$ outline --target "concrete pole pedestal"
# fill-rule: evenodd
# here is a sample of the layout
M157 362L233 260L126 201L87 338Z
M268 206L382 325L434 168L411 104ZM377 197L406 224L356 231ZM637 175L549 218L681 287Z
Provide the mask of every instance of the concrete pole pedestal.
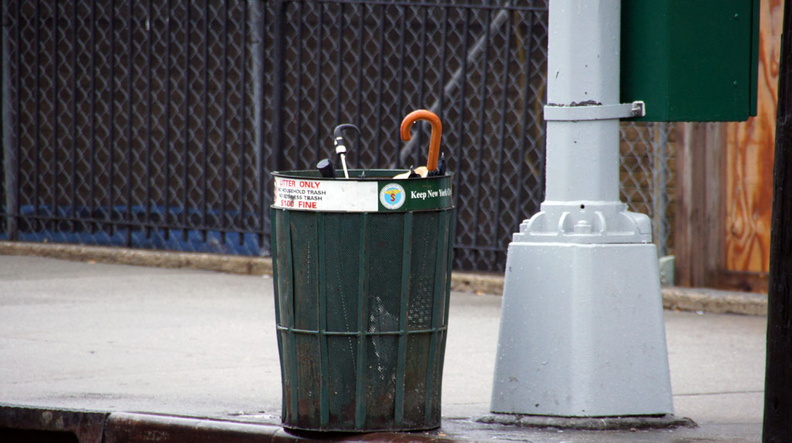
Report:
M491 411L497 413L581 417L640 415L660 415L673 413L656 250L654 245L644 244L512 243L509 249Z

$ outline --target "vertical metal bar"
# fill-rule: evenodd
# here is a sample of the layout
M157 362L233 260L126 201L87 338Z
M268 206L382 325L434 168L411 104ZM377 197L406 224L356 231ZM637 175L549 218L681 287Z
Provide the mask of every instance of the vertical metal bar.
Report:
M459 129L459 146L464 146L467 125L465 123L465 101L467 85L468 69L468 65L470 57L465 57L462 62L462 66L458 71L461 84L460 89L460 93L458 97L459 109L459 120L458 125ZM469 45L470 19L471 12L470 8L465 8L465 17L463 29L463 53L468 54ZM464 161L459 160L457 173L454 176L454 189L460 189L461 181L461 176L464 175L463 170ZM455 191L454 196L455 206L459 204L459 193Z
M538 177L537 184L538 194L536 198L537 203L543 201L545 197L546 181L546 176L544 172L546 168L546 158L547 154L546 143L546 132L547 122L542 122L541 134L544 141L540 145L538 151L538 160L539 162L536 175ZM528 35L529 46L526 52L527 57L526 62L528 68L527 72L529 76L526 79L526 92L530 94L530 72L531 60L533 56L533 52L535 48L533 44L534 29L541 29L541 25L536 26L535 21L540 21L540 12L528 13L531 17L529 22ZM545 9L544 14L549 14ZM545 85L547 80L545 76Z
M221 243L224 246L226 242L227 230L229 229L228 214L227 182L228 174L228 120L227 118L228 110L228 7L229 3L224 1L224 11L223 34L222 43L223 47L222 54L222 74L221 78L222 86L221 138L221 214L218 228L220 229Z
M486 13L486 27L484 57L482 67L482 79L480 85L480 106L479 117L478 152L476 165L483 165L483 153L485 149L485 127L487 123L486 110L487 92L489 68L489 49L491 36L491 32L492 10L488 9ZM473 246L479 246L479 235L481 231L480 215L481 213L481 183L484 170L480 169L478 174L476 174L475 187L475 219L473 241ZM474 260L482 260L482 250L478 248L474 248Z
M336 45L335 45L337 53L336 70L336 87L335 98L336 102L335 117L335 124L339 124L344 122L347 120L342 121L341 110L342 96L345 95L343 89L343 82L342 82L344 70L343 66L344 46L343 42L345 3L340 3L337 23L338 27L338 31Z
M448 292L445 292L446 286L445 282L451 274L444 274L447 265L449 241L448 230L453 228L446 223L450 220L450 209L437 213L437 239L435 255L434 283L432 303L431 332L429 351L429 360L425 382L425 422L429 422L431 417L435 375L437 371L435 361L442 359L442 356L436 354L439 336L442 332L440 322L441 303L445 303Z
M443 20L441 44L441 61L439 69L440 71L440 77L439 86L441 86L439 93L437 114L442 118L443 116L445 96L446 96L443 86L445 84L447 60L447 44L448 36L449 8L445 7L443 10Z
M15 242L18 238L19 194L18 183L19 165L17 141L15 134L19 134L19 111L21 105L18 92L20 84L19 75L12 79L11 74L11 51L10 32L15 26L19 37L19 5L16 4L13 25L7 20L3 20L2 35L2 53L3 57L1 70L2 74L2 98L3 162L6 226L7 239ZM18 47L15 54L14 63L18 70L20 59ZM2 14L10 13L8 3L4 0ZM16 98L12 94L12 81L17 92ZM14 108L16 108L16 122L14 116Z
M246 222L246 211L245 204L246 194L245 171L247 163L248 144L247 135L247 114L248 104L247 100L248 88L248 50L246 44L249 41L248 36L248 10L242 3L241 8L242 19L241 56L242 60L241 81L241 98L239 108L237 112L241 119L240 130L241 144L239 166L239 199L238 203L239 211L238 226L240 230L239 241L240 246L244 245L246 234L253 229Z
M298 11L298 18L297 23L298 27L296 36L297 40L296 46L297 56L297 79L304 79L303 54L304 44L303 40L304 24L304 10L303 8L304 2L297 2L296 6ZM296 84L297 94L296 100L297 106L295 110L296 128L301 132L303 125L303 117L302 108L304 96L302 84L304 82L300 81ZM294 148L298 156L302 156L310 147L298 142Z
M128 51L127 55L128 75L127 95L128 99L127 126L127 147L126 158L127 168L126 172L127 206L127 212L126 217L128 222L126 236L126 247L132 247L132 234L134 226L133 201L133 196L132 192L133 188L132 175L133 151L133 120L134 110L133 106L134 98L133 92L134 82L133 76L134 68L134 1L129 0L129 23L127 47Z
M208 230L208 214L209 210L208 201L208 174L209 139L208 135L209 131L208 118L209 113L208 108L209 57L209 1L206 0L204 4L203 27L203 76L202 80L203 84L202 93L202 136L203 136L201 149L202 153L202 166L201 171L202 177L201 184L202 188L201 196L202 200L201 205L201 237L203 242L207 242Z
M285 106L284 102L283 89L285 82L285 44L286 0L273 0L274 28L274 57L273 88L273 120L272 125L273 131L272 148L275 153L273 157L274 162L272 166L273 170L281 170L284 165L284 152L283 154L285 124L284 117Z
M668 124L661 122L656 122L652 124L653 139L652 137L653 166L652 170L653 174L652 187L653 185L652 211L652 224L654 232L653 237L660 257L667 255L667 240L666 211L668 203L667 188L668 183L667 170L667 154Z
M495 246L498 252L506 252L498 246L498 241L501 237L501 230L502 190L504 183L503 171L505 159L506 115L508 108L508 86L509 74L511 67L511 43L513 36L513 32L511 20L507 21L505 57L505 66L502 74L501 85L501 113L499 133L499 140L498 153L499 157L496 175L497 182L495 199L496 203L494 238ZM500 263L500 259L495 262Z
M441 381L444 367L444 359L447 340L447 332L449 315L451 284L452 280L451 278L453 265L454 249L452 246L454 237L452 232L448 237L450 243L446 251L447 255L446 262L446 272L445 289L443 301L444 302L443 311L444 314L442 320L439 356L439 366L437 370ZM448 214L449 220L448 225L452 231L456 225L456 209L451 209Z
M59 33L59 5L53 5L54 12L53 33L54 37L53 52L53 95L52 99L53 107L53 162L51 187L52 197L51 204L53 212L53 218L50 224L50 228L53 232L57 230L58 223L57 219L58 197L58 177L61 175L59 169L60 137L60 100L59 96L60 92L60 68Z
M115 212L115 151L116 147L115 96L116 68L115 64L116 48L115 21L115 0L111 0L110 5L109 29L110 35L110 45L111 49L109 58L110 64L110 78L109 85L110 89L109 130L109 168L108 202L109 206L108 219L113 220ZM111 238L115 233L117 224L113 223L109 225ZM55 21L57 31L57 5ZM53 185L53 192L57 191ZM57 42L56 44L56 54L57 52ZM56 134L55 141L58 139ZM57 132L57 123L55 126ZM57 160L55 164L57 168ZM57 61L55 65L57 68Z
M96 1L92 1L91 6L91 73L90 118L90 151L89 155L90 159L89 174L89 204L90 220L96 220L96 171L97 167L96 154L96 89L97 65L96 60L97 56L96 43L97 39L96 32ZM95 233L98 226L97 223L90 223L90 232Z
M406 38L406 17L405 6L399 6L398 9L400 12L401 21L400 25L399 46L399 59L397 71L398 75L397 102L396 112L402 115L404 108L404 87L405 77L403 72L405 68ZM396 133L395 140L395 145L398 146L401 144L400 136ZM400 156L397 160L397 168L404 167Z
M426 64L426 54L427 38L426 26L428 10L426 7L421 8L423 13L421 25L421 46L419 54L419 93L416 107L426 108L425 102ZM417 135L418 145L423 147L424 143L424 134L430 125L427 121L420 121L420 130ZM415 164L421 164L421 155L417 152L415 153L416 159Z
M164 140L165 157L164 174L164 207L163 212L164 216L163 220L164 224L163 228L165 241L169 241L172 228L171 213L171 180L172 158L171 129L171 59L171 23L173 14L171 0L167 0L166 5L167 12L166 29L166 49L165 60L166 64L165 85L166 90L165 109L165 121L164 125L165 129Z
M525 201L523 197L523 192L526 187L523 182L532 176L537 176L538 182L542 182L543 169L539 168L531 168L531 175L525 175L526 156L529 141L528 134L528 130L529 126L532 121L529 114L530 87L532 48L531 41L532 39L534 12L524 12L528 17L526 34L524 38L525 55L523 70L525 81L522 97L522 124L520 141L522 141L519 153L519 158L524 160L519 163L518 175L523 180L518 189L518 196L517 201L521 202ZM529 202L539 201L540 196L535 195L529 187ZM519 217L513 229L518 230L520 222ZM544 187L536 185L539 189ZM526 214L526 218L530 215L531 214ZM527 48L525 43L527 39Z
M322 122L321 116L322 116L321 108L323 90L322 85L322 76L320 72L317 72L317 77L316 93L314 107L315 122L314 133L314 137L316 142L314 159L319 156L323 147L321 134ZM323 57L322 44L324 37L324 3L318 3L319 10L318 27L317 62L317 66L323 66ZM275 149L282 151L282 147L276 145Z
M317 334L320 365L321 369L319 373L319 397L320 427L326 428L330 421L329 410L329 356L327 322L327 294L325 281L327 283L326 266L327 261L333 259L327 256L327 250L325 240L325 213L320 212L316 213L317 223L317 249L326 255L325 256L319 255L320 259L317 265L318 279L317 277L318 293L318 334Z
M413 228L413 212L405 212L404 219L402 254L402 266L399 321L399 332L395 386L394 426L402 426L404 412L405 378L405 374L407 355L408 327L408 307L411 279L410 281L411 267L411 252Z
M191 125L191 101L190 66L192 63L190 53L192 34L191 36L192 6L189 2L186 5L186 15L185 24L186 28L185 49L185 78L184 89L185 99L183 112L184 116L184 124L182 137L184 141L183 150L183 175L182 179L183 187L183 192L182 211L181 215L182 221L182 238L185 242L189 239L190 225L189 221L190 203L190 183L189 179L190 161L190 133L189 129Z
M145 238L150 240L151 236L152 221L151 212L153 203L152 192L152 110L153 93L152 88L152 52L153 42L151 26L152 22L152 0L149 0L146 15L146 83L147 89L146 102L146 120L145 177Z
M366 392L366 377L367 357L368 325L366 320L368 316L368 275L366 271L366 266L369 262L367 252L367 241L370 225L370 213L361 213L362 227L360 231L360 237L358 255L359 259L358 276L358 302L357 346L355 406L355 427L359 429L363 428L366 418L367 403Z
M421 37L421 43L419 55L419 93L417 106L422 108L426 107L425 103L426 85L425 87L426 79L426 53L428 37L427 32L428 8L425 6L420 8L422 12L421 25L421 29L420 33ZM419 136L423 137L423 131L421 131ZM420 145L424 145L422 141ZM423 126L426 127L425 123Z
M446 272L446 283L445 292L450 295L452 279L454 249L450 246L447 251ZM450 296L445 298L444 315L442 324L445 329L448 325L450 301ZM456 223L456 214L458 209L454 208L450 211L449 218L449 226L452 231L455 229ZM453 244L454 235L453 234L449 236L449 242ZM444 355L444 345L440 355ZM442 367L441 372L442 374Z
M285 351L283 340L281 309L281 302L280 300L282 295L281 288L280 272L281 272L278 260L278 254L277 241L273 241L271 246L272 268L273 286L275 290L274 299L276 326L276 335L278 347L280 363L282 395L282 419L286 418L286 404L287 400L286 391L286 383L282 382L286 379L285 364ZM270 216L274 221L275 217L274 210L270 210ZM254 4L259 2L250 2Z
M266 233L270 220L270 212L267 204L268 198L265 194L265 178L268 178L265 155L265 125L264 112L265 98L264 94L265 74L265 35L264 31L265 17L264 1L250 1L248 6L255 21L252 23L251 30L252 34L250 39L253 43L250 48L253 68L252 76L253 136L253 142L255 153L255 170L254 175L256 182L255 191L255 200L259 205L257 213L258 221L258 233L257 237L260 255L266 255L271 253L270 244L274 244Z
M356 38L359 43L359 49L356 55L355 63L357 67L357 73L356 84L359 85L356 91L356 111L354 121L356 126L359 128L363 125L362 117L363 101L362 97L363 71L363 56L365 44L363 38L366 13L366 5L361 3L358 7L360 14ZM354 151L357 153L357 167L362 168L365 166L361 163L362 153L360 149L362 145L363 133L355 140L355 147Z
M78 41L78 25L77 12L78 2L74 2L72 10L72 23L73 29L72 38L72 70L73 74L72 79L72 115L71 130L72 136L71 159L71 169L70 173L71 185L70 205L71 209L71 233L77 230L76 226L77 220L77 158L78 138L77 109L78 83L77 79L78 75L78 59L77 55Z
M286 319L287 335L289 339L289 348L288 350L292 364L290 378L294 384L292 387L291 404L291 416L296 419L299 415L299 382L297 366L294 362L298 362L296 346L295 319L295 312L294 293L292 290L287 296L290 300L291 307L288 311L288 318ZM280 229L284 230L285 244L286 248L285 255L289 271L286 275L291 279L289 287L294 289L296 273L293 266L293 252L292 248L293 242L290 218L290 211L283 211L283 222Z
M379 48L378 59L377 63L378 83L376 105L377 103L377 123L376 140L375 144L376 148L376 153L375 164L378 165L382 164L382 150L383 152L382 141L383 99L384 85L383 73L384 69L384 45L386 10L387 6L380 4L380 15L378 25L379 35L377 48Z
M36 0L35 7L35 17L34 21L35 25L35 73L34 82L35 86L34 111L34 132L35 146L32 147L35 153L34 164L33 191L33 204L34 210L33 227L34 231L38 231L41 227L40 198L41 157L41 89L40 85L41 73L41 44L40 29L41 31L40 1Z

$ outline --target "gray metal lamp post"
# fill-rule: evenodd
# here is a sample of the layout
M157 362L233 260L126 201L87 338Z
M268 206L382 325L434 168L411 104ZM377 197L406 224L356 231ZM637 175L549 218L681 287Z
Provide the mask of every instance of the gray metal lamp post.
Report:
M604 417L673 414L656 249L651 242L651 222L646 215L629 212L619 198L619 119L643 115L643 103L619 104L620 0L551 0L549 14L548 78L546 195L540 212L522 223L509 247L498 349L490 411L498 413L570 417Z

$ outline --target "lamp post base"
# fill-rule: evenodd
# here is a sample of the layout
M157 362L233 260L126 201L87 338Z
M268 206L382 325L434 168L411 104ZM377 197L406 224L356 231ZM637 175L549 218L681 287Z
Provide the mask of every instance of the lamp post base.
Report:
M526 428L548 428L570 430L589 430L593 431L624 430L674 429L682 427L694 428L698 425L690 418L678 417L670 414L654 416L597 417L569 417L499 414L492 414L473 418L476 422L488 424L496 424Z
M495 413L570 417L605 417L673 414L673 408L656 249L651 243L601 244L512 242L509 247L491 409Z

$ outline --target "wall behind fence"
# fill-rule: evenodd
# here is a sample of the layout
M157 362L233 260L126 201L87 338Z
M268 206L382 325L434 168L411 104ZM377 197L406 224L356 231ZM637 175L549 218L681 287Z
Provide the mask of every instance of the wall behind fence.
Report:
M11 240L68 242L268 256L271 170L312 169L317 161L332 154L332 127L348 121L361 127L361 135L350 147L349 163L360 168L398 168L425 163L428 127L406 145L398 139L400 120L412 109L431 108L444 122L443 150L453 173L457 215L455 265L458 270L503 271L507 243L521 221L537 211L543 195L544 131L541 114L545 96L547 20L547 1L482 0L461 2L324 0L320 1L102 1L8 0L3 3L3 134L0 231ZM623 195L635 209L650 213L656 220L656 236L664 251L668 240L666 146L667 130L664 125L623 126Z

